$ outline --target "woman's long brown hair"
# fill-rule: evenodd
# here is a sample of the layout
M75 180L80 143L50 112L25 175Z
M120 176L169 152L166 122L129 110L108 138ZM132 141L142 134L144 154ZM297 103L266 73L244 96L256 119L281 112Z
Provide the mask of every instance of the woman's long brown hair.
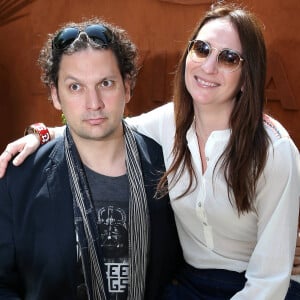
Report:
M233 4L223 4L212 7L205 15L191 36L191 40L195 39L200 29L208 22L214 19L228 17L237 30L242 47L242 55L245 60L242 67L241 82L243 86L243 91L239 91L230 117L229 124L232 133L227 146L218 161L223 169L226 182L228 186L228 195L232 204L231 192L234 197L236 206L239 214L254 210L253 201L258 180L263 171L267 159L268 137L263 124L263 114L265 97L266 59L266 48L260 24L252 13ZM186 134L194 119L193 99L187 90L185 84L185 63L188 52L187 47L180 60L175 74L173 90L176 130L173 152L174 158L171 165L159 182L158 191L163 194L168 183L168 174L172 178L169 183L169 190L178 182L184 170L188 171L190 179L188 187L179 197L183 197L190 192L197 181L191 159L191 154L187 146Z

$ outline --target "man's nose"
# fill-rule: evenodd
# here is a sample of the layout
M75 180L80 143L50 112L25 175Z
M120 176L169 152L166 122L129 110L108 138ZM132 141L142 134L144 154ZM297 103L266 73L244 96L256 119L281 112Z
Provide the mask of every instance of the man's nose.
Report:
M101 93L102 92L98 89L93 89L88 92L87 99L87 108L90 109L95 110L99 109L103 109L105 105L104 104Z

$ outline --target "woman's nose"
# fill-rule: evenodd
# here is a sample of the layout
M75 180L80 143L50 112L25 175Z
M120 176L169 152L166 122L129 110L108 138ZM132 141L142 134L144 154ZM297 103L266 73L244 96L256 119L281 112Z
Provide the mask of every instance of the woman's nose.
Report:
M207 73L210 74L217 73L218 71L218 66L217 55L218 55L217 51L212 51L210 54L201 65L202 69Z

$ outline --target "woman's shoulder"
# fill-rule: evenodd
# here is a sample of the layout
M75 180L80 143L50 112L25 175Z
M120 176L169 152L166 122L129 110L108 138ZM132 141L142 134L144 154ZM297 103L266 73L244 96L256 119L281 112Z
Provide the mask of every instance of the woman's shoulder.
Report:
M290 136L288 132L285 128L280 122L273 118L268 115L264 115L264 125L269 137L270 142L270 146L272 150L270 153L274 158L278 157L282 164L287 163L287 158L289 157L293 159L299 160L299 150ZM285 160L282 159L283 155L285 156Z
M172 102L168 102L152 110L150 113L153 113L153 115L160 116L160 118L174 118L174 103Z
M165 126L165 123L170 124L174 123L174 110L173 103L169 102L150 111L134 117L126 118L127 123L135 128L139 131L143 128L150 128L154 127L156 128L159 126Z
M289 140L290 136L288 132L282 124L278 121L270 116L266 114L264 114L263 119L264 125L269 137L274 144L276 141L288 138Z

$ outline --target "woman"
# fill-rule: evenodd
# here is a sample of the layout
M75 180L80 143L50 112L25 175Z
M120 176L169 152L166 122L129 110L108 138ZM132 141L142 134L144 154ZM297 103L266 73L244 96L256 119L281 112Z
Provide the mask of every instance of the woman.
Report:
M169 191L177 222L178 231L187 265L179 276L177 284L170 287L170 299L202 299L284 299L288 287L295 245L299 198L299 161L298 152L287 133L280 124L263 113L266 70L266 52L262 32L254 16L242 9L230 5L215 7L207 13L192 36L180 61L175 78L173 103L131 120L138 130L162 144L167 171L160 183L161 190L169 181Z
M252 14L241 8L219 4L208 11L195 30L179 63L175 78L173 102L128 121L142 133L151 137L162 145L167 171L161 179L158 189L158 194L169 192L176 219L178 231L186 263L185 267L166 291L165 299L284 299L289 285L295 247L300 190L299 186L300 176L299 158L297 149L283 127L276 121L263 113L265 96L264 91L266 72L266 49L259 23Z

